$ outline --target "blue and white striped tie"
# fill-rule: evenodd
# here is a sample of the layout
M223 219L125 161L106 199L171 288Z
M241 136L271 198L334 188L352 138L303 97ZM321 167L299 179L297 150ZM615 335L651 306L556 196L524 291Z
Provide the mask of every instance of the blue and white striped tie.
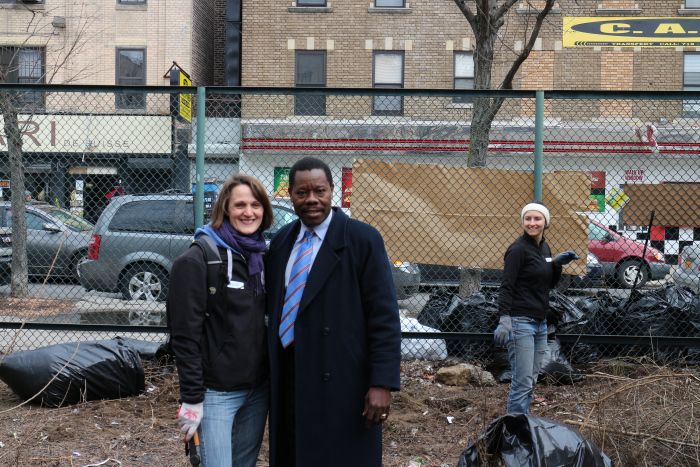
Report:
M282 346L286 349L294 340L294 324L309 273L312 261L312 243L314 232L311 230L307 230L304 235L302 244L299 249L294 263L291 270L289 281L287 287L280 321L279 334Z

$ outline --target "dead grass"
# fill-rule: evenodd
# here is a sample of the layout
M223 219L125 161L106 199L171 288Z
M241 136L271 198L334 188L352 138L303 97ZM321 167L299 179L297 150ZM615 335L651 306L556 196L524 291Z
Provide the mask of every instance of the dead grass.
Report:
M619 374L615 363L602 363L592 369L586 379L574 386L537 386L535 414L575 425L619 465L700 466L700 426L698 419L700 404L700 374L697 369L659 367L643 361L634 361L634 377ZM0 465L33 466L77 466L106 461L105 466L133 465L188 466L174 419L178 392L176 376L171 367L147 367L147 391L142 395L121 400L95 401L57 409L29 406L15 407L21 403L5 385L0 385ZM485 388L470 386L464 388L443 386L434 382L437 365L432 362L404 362L402 369L402 391L395 394L392 413L385 431L384 466L455 466L460 454L485 428L490 420L502 414L508 385ZM264 444L258 465L267 465L267 450Z
M77 300L41 299L43 298L22 298L0 297L0 315L18 317L29 319L40 317L52 316L68 312L73 308Z

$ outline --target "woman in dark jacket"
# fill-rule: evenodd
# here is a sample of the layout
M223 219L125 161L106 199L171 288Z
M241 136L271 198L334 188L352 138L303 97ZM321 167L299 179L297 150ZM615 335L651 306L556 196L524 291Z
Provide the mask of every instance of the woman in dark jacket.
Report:
M504 256L504 273L498 300L501 317L494 333L494 339L497 345L507 346L512 375L511 385L506 408L508 413L528 413L533 394L534 387L547 346L547 331L546 314L549 307L549 292L556 284L561 276L562 266L578 258L573 251L563 252L552 259L550 248L544 238L544 230L550 226L550 214L548 209L540 203L530 203L522 208L521 217L524 234L511 244Z
M272 210L267 194L259 181L251 176L234 175L226 181L214 206L211 222L195 232L195 239L203 243L206 235L217 246L222 262L216 288L207 289L207 266L202 248L191 247L175 261L172 268L167 306L170 321L172 350L175 355L179 377L181 403L178 413L178 423L187 441L197 431L200 439L203 465L212 467L233 466L255 466L264 431L269 399L268 364L266 345L265 304L263 254L267 246L261 233L272 224Z

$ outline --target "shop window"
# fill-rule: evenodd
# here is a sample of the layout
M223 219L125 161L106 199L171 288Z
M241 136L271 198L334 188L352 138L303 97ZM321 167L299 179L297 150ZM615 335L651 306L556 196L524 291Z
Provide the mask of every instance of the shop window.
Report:
M692 91L700 91L700 54L696 53L686 53L684 56L683 83L683 90ZM683 100L683 111L686 116L700 117L700 100Z
M376 88L403 88L404 58L403 52L375 52L373 57L374 61L373 66L373 86ZM403 115L403 96L374 96L373 101L373 115Z
M295 87L317 88L326 86L326 51L297 51L295 62ZM297 95L295 98L295 115L326 115L326 95Z
M121 48L116 50L116 85L140 85L142 86L146 84L146 53L145 49L131 49ZM146 105L146 94L142 93L118 91L116 97L116 107L119 109L145 109Z
M10 47L0 46L0 83L27 84L43 84L45 75L44 60L44 49L31 47ZM15 104L20 109L34 109L43 107L44 93L41 91L22 91L16 94Z
M454 89L474 89L474 65L472 52L454 52ZM456 96L452 98L454 103L472 103L472 96Z

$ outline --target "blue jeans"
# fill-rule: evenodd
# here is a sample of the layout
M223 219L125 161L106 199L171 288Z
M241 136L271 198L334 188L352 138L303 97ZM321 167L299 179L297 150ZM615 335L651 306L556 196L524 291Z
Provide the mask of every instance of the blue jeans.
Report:
M226 392L206 390L203 408L203 417L199 428L200 446L203 467L255 467L263 436L267 416L269 395L269 382L254 389Z
M542 362L547 350L547 326L546 321L522 316L512 316L512 331L507 346L512 375L512 379L507 404L507 413L521 413L528 414L533 395L534 388Z

